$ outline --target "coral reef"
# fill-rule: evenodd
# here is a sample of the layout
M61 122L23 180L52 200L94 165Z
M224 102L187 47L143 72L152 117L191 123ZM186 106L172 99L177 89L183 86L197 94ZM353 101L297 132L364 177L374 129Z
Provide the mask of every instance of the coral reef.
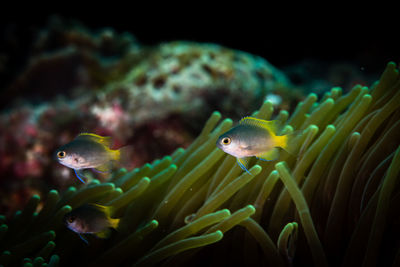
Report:
M51 16L46 27L35 31L33 39L27 42L19 40L18 33L8 41L10 47L15 47L16 42L20 46L15 56L13 51L6 51L8 66L20 61L22 66L15 66L19 69L6 75L8 68L4 68L3 73L0 68L0 73L9 78L1 81L0 87L2 88L0 103L3 107L12 105L14 100L38 103L51 100L62 95L69 98L75 98L92 91L100 90L103 86L112 81L119 79L134 66L137 58L142 58L139 54L140 46L133 36L127 33L119 34L109 27L96 32L91 31L76 21L63 19L57 16ZM23 58L18 60L22 51L28 54Z
M108 105L102 109L98 108L89 111L87 100L83 99L70 104L59 102L58 104L27 107L8 113L0 114L0 181L1 186L0 191L1 196L0 211L9 215L22 207L33 194L38 194L42 196L51 188L56 188L63 191L69 186L75 183L74 173L62 166L53 159L53 153L57 148L73 139L80 132L93 132L103 135L112 136L115 148L131 143L135 151L131 161L132 166L139 166L161 155L171 153L178 147L182 146L186 147L194 137L185 129L180 119L172 116L163 120L153 121L133 128L127 111L122 110L118 104ZM108 175L97 174L98 179L104 179Z
M226 119L218 124L222 114L214 112L205 125L201 133L187 149L178 148L173 154L131 171L121 169L115 172L111 180L105 183L94 180L84 188L71 187L61 194L51 189L40 208L40 198L34 195L25 208L10 219L0 216L0 264L6 265L21 264L40 265L48 262L49 266L66 265L87 266L112 265L155 266L161 264L165 266L238 266L339 266L398 266L400 258L397 206L399 202L400 142L398 136L400 121L400 76L395 64L390 62L379 80L369 88L356 86L346 94L336 87L317 102L317 95L311 94L299 104L291 117L287 111L281 111L276 118L287 124L281 132L302 131L297 140L298 156L281 153L279 160L274 162L252 160L248 173L241 170L233 158L214 146L218 136L232 126L232 120ZM109 240L105 240L89 237L89 247L77 235L62 226L62 215L88 201L112 206L116 209L112 217L121 218L121 225ZM264 119L272 118L273 105L266 101L253 116Z
M275 68L264 59L241 51L236 51L213 44L203 44L184 42L173 42L159 45L151 50L145 60L136 65L123 81L111 84L107 92L108 97L113 94L126 95L126 101L130 102L129 112L134 115L136 121L149 120L166 116L171 113L186 114L187 118L193 117L192 121L204 121L204 114L209 114L216 109L233 118L241 118L256 106L260 106L266 94L290 86L284 74ZM150 111L147 107L151 107Z
M0 212L10 214L21 208L34 193L42 196L52 187L62 191L74 182L73 173L60 166L52 160L52 153L59 146L69 141L82 131L112 136L115 146L132 145L135 151L132 166L140 166L157 158L172 153L177 147L187 147L200 131L204 122L215 108L237 120L261 104L267 94L283 90L279 102L281 106L296 102L302 95L290 93L290 87L284 75L262 58L216 45L181 42L166 43L152 47L141 47L130 33L118 34L111 29L104 29L94 33L77 23L54 17L32 45L28 62L21 74L2 91L0 99L9 108L0 112Z

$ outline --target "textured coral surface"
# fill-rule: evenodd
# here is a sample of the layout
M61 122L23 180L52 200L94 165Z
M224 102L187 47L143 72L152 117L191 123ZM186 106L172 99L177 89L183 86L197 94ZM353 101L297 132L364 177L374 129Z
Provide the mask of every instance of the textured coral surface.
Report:
M73 171L59 165L53 158L53 152L60 146L68 142L81 132L91 132L112 137L116 148L126 145L133 145L133 152L129 168L142 165L155 159L171 153L178 147L188 147L214 109L234 119L247 115L262 103L267 95L280 93L278 104L288 107L303 96L298 91L290 93L290 84L285 75L262 58L240 51L230 49L214 44L203 44L191 42L174 42L151 46L142 46L128 33L119 34L109 28L94 32L75 22L67 21L54 17L46 28L42 29L29 48L26 63L20 70L20 74L8 80L8 84L4 84L0 99L4 108L0 114L0 211L10 215L25 204L34 193L42 196L51 188L63 190L77 182ZM104 179L108 176L94 174L97 179Z

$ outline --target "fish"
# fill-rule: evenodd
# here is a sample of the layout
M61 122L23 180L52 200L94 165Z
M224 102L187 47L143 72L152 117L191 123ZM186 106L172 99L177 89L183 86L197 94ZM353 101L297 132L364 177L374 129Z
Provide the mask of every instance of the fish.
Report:
M92 234L100 238L108 238L111 233L111 229L117 229L120 221L120 219L115 219L111 218L111 214L113 214L113 210L112 206L106 206L94 203L86 203L68 213L64 215L64 222L67 228L78 234L82 240L88 243L86 239L81 234Z
M59 163L74 170L77 177L82 183L85 183L83 171L86 169L91 169L103 173L110 172L116 163L126 162L128 155L128 151L127 146L117 150L110 149L111 143L111 137L105 137L91 133L81 133L73 140L57 149L55 153L55 156Z
M245 117L239 121L239 124L223 134L219 137L216 143L217 147L224 151L224 152L237 158L238 165L244 170L250 174L246 167L248 164L248 158L254 156L265 161L272 161L278 159L280 154L280 150L283 149L289 153L294 155L296 153L293 142L295 134L279 135L278 134L281 128L281 122L278 120L273 120L269 121L251 117Z

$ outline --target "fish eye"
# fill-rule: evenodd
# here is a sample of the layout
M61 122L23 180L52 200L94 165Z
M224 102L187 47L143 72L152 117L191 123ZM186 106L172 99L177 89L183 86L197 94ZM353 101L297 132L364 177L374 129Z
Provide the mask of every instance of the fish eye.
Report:
M60 158L64 158L66 156L66 152L64 151L61 151L57 152L57 157Z
M222 139L222 144L225 145L229 145L231 143L231 139L232 138L226 137Z
M67 220L68 223L73 223L75 221L76 217L74 216L70 216Z

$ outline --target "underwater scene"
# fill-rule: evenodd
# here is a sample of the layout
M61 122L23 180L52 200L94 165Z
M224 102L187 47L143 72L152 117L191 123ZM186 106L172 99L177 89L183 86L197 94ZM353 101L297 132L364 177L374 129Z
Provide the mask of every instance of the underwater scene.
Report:
M316 50L311 41L291 52L292 44L285 39L270 46L258 39L244 40L224 38L219 31L202 33L201 37L160 31L149 33L121 30L110 21L100 26L92 24L83 18L51 15L30 26L1 21L0 38L0 266L346 266L400 266L400 98L399 53L392 55L378 42L360 48L354 45L346 52Z

